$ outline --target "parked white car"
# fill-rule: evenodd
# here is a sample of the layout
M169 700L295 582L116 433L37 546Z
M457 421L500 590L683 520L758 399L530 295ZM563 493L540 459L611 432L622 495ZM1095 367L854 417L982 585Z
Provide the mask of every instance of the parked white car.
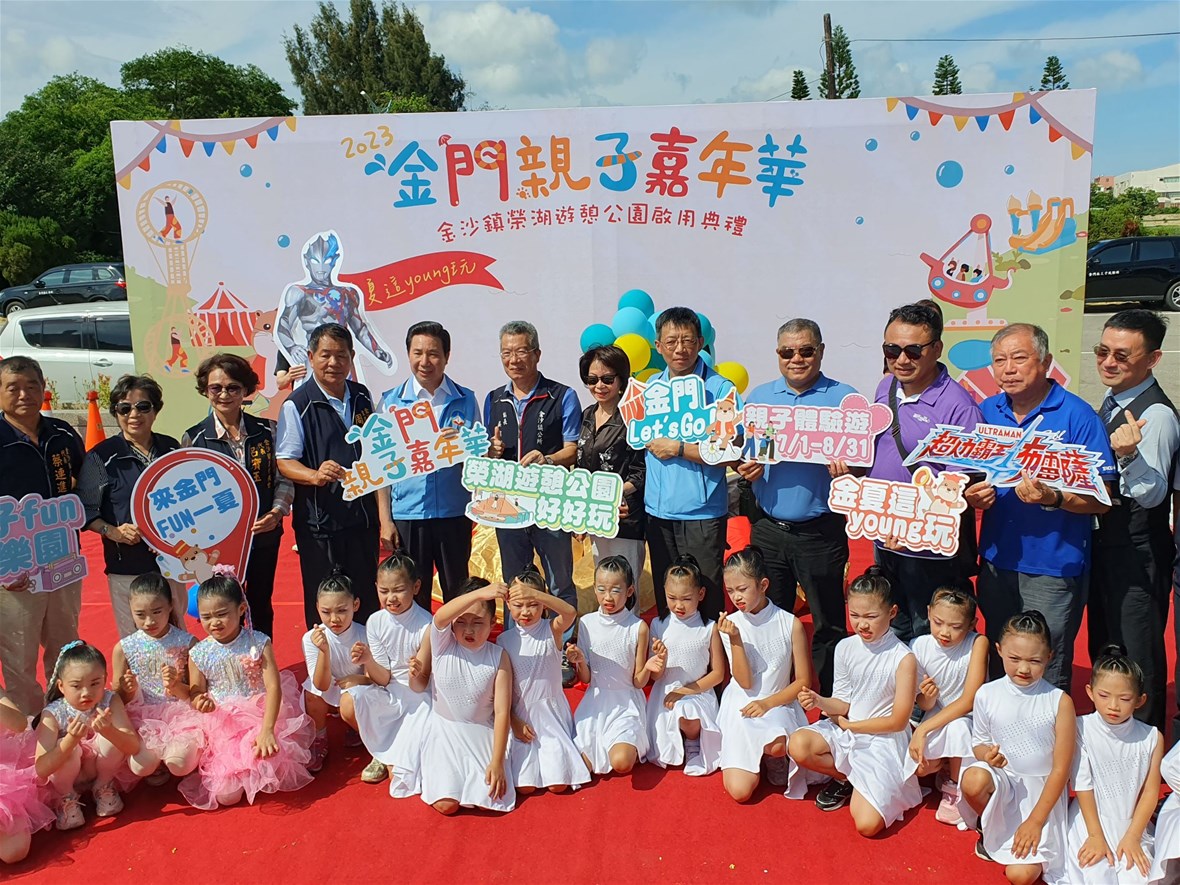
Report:
M0 357L21 355L32 357L40 364L48 382L55 388L57 403L85 403L87 390L98 386L98 374L106 375L113 381L124 374L134 372L133 344L127 302L64 305L23 310L13 314L0 332Z

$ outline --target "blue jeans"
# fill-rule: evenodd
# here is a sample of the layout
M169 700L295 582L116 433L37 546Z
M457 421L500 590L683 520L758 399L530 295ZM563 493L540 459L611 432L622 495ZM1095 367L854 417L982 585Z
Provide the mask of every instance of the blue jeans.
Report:
M540 528L536 525L517 529L495 529L502 563L503 580L507 584L524 569L526 565L534 560L534 552L539 555L543 572L551 593L578 609L577 592L572 578L573 561L570 533ZM505 628L512 622L505 606ZM563 638L568 641L573 632L572 626Z

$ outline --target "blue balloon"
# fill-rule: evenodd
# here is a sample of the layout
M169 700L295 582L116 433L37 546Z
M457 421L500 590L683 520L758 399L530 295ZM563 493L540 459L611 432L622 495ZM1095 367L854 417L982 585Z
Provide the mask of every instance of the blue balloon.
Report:
M651 328L646 314L637 307L624 307L617 312L612 320L611 325L615 338L629 333L637 334L649 341L653 340L650 336Z
M710 368L714 368L714 359L712 355L703 349L699 354L699 355L703 362Z
M948 160L940 164L936 170L936 179L939 184L945 188L953 188L959 185L963 181L964 173L962 165L956 161L952 160Z
M622 309L628 307L634 307L642 311L648 318L654 314L655 307L654 302L650 295L641 289L631 289L622 295L618 302L618 309Z
M716 334L712 324L706 316L698 311L697 314L701 325L702 335L706 346L710 346L714 343Z
M991 364L991 353L990 342L985 340L966 340L955 344L948 352L948 359L955 366L966 371L981 368Z
M610 326L599 323L588 326L582 333L580 339L581 350L584 353L595 347L613 344L616 337Z
M197 595L199 587L199 583L193 583L188 590L187 614L195 619L199 619L199 613Z

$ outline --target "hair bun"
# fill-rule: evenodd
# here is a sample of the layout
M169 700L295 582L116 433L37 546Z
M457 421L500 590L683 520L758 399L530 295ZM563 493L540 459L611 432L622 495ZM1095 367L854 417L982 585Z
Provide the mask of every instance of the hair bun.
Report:
M699 570L700 567L697 558L691 554L687 553L682 553L675 558L674 565L687 566Z
M1102 646L1095 659L1112 656L1128 657L1128 653L1125 647L1118 643L1111 642Z

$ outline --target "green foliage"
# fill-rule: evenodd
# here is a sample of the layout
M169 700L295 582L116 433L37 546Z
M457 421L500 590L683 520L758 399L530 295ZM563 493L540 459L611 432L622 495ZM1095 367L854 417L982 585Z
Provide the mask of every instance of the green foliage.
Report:
M1154 191L1143 188L1128 188L1119 195L1117 200L1127 204L1132 207L1136 215L1140 218L1144 215L1155 214L1159 209L1158 194Z
M1092 210L1106 208L1113 204L1114 200L1113 194L1108 190L1100 189L1097 184L1092 182L1090 190L1090 206Z
M171 119L191 119L290 115L297 104L284 95L279 84L255 65L235 66L217 57L183 47L170 47L125 63L121 68L121 78L124 89L129 95L139 96L163 110Z
M52 218L31 218L0 210L0 275L10 285L17 285L29 282L44 270L54 265L70 262L75 241L62 232L59 224Z
M337 114L368 113L385 109L389 97L395 100L393 110L411 112L419 110L450 111L463 110L467 92L464 80L448 68L442 55L432 53L417 15L410 8L385 0L379 12L373 0L350 0L348 21L341 18L335 6L322 1L307 31L295 24L293 36L283 38L293 78L302 95L304 114ZM397 101L407 102L398 108Z
M959 76L959 69L952 56L948 54L941 57L937 62L934 78L933 94L937 96L962 94L962 88Z
M1126 202L1115 201L1109 207L1100 210L1091 209L1088 236L1088 241L1092 243L1118 237L1139 235L1141 216L1136 214L1132 206Z
M809 86L802 70L796 69L793 73L793 77L791 93L792 100L807 100L811 98Z
M1039 88L1041 90L1057 90L1068 89L1070 84L1066 77L1061 61L1057 56L1052 55L1047 58Z
M832 49L835 77L835 97L841 99L858 98L860 94L860 86L852 56L849 40L841 25L833 29ZM828 75L826 69L821 76L821 91L825 99L829 93Z

